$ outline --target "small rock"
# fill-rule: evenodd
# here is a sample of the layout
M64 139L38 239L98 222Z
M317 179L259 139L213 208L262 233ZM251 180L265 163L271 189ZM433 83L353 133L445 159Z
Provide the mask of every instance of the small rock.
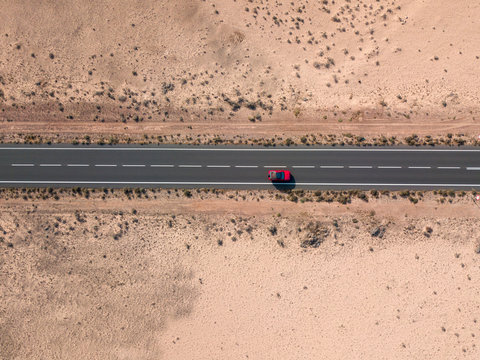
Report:
M480 254L480 243L478 243L475 249L475 253L478 254Z
M371 232L371 236L374 237L384 238L383 237L383 236L386 230L385 227L381 226L374 228Z
M430 236L433 231L433 229L431 227L427 226L423 229L423 235L427 237L431 237Z
M315 248L319 247L324 240L325 239L317 236L311 236L311 237L307 239L301 243L301 247L305 248L310 247Z

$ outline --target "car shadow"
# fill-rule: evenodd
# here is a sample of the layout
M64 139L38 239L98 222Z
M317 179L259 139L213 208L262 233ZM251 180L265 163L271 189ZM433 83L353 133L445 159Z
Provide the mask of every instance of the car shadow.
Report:
M296 183L295 178L291 173L291 179L289 180L291 181L278 183L272 182L273 186L278 190L284 192L286 192L295 188L296 187Z

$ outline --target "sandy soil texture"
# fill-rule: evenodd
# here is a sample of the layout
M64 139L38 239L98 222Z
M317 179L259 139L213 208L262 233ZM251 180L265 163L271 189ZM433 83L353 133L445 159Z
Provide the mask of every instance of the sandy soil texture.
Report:
M121 198L40 200L4 199L0 201L0 359L78 358L101 359L317 359L384 358L407 359L477 359L479 355L480 306L478 281L480 277L480 251L477 233L479 210L467 197L448 205L427 199L415 205L407 200L372 199L367 203L357 199L348 205L309 202L298 204L270 199L237 201L224 198L170 198L163 193L147 199L126 200Z
M306 1L282 2L270 0L108 1L19 2L14 0L3 0L0 18L0 134L5 141L20 133L80 136L87 134L124 135L140 138L144 135L186 135L194 138L200 134L250 137L290 136L312 133L375 135L432 135L452 133L477 134L479 122L480 28L477 20L480 15L480 4L470 1L429 0L425 1L399 0Z

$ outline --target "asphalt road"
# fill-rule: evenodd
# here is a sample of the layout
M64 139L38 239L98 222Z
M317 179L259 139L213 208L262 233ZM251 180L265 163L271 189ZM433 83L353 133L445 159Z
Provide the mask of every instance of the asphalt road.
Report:
M166 146L162 147L90 146L1 146L0 151L0 187L169 187L192 188L196 187L223 188L273 188L266 176L268 169L286 169L291 171L294 179L288 188L326 189L480 189L480 149L387 148L299 147L287 148L213 147L184 147Z

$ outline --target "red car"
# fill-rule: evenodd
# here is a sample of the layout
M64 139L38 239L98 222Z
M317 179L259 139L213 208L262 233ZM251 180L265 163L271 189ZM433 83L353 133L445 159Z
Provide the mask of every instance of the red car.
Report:
M273 182L287 182L291 180L291 176L290 171L286 170L270 170L267 175L268 179L272 181Z

